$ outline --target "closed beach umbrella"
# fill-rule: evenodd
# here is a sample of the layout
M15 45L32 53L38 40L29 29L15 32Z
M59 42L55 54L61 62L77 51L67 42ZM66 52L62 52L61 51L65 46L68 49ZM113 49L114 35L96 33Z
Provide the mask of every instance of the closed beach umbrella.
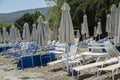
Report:
M4 42L8 41L8 34L5 27L3 27L2 30L2 37Z
M85 28L82 22L81 27L81 29L82 39L85 40L85 36L86 32L85 34Z
M1 28L0 30L0 42L1 44L3 40L2 37Z
M16 27L15 30L15 37L17 42L17 35L18 37L17 29Z
M38 22L37 33L37 43L39 47L43 47L43 46L47 45L47 41L46 30L45 29L43 20L41 16L38 18Z
M116 28L115 23L115 18L117 10L116 5L114 3L111 8L111 28L112 32L111 30L112 36L115 36L115 32L114 34L115 30L115 26Z
M60 39L59 37L60 42L66 43L70 42L74 42L74 36L73 25L70 13L70 6L66 3L64 3L61 9L62 11L61 21L60 26L60 37L59 35ZM68 54L66 49L67 57L67 71L68 69ZM66 47L67 49L67 44Z
M20 32L18 28L15 28L16 37L16 41L21 41L21 37Z
M94 30L94 35L96 41L97 33L97 29L95 25Z
M77 36L76 34L77 38L80 38L80 32L78 28L77 32Z
M69 10L70 12L70 6L66 3L64 3L61 9L62 9L62 13L60 27L60 39L59 37L61 43L62 42L66 42L64 43L69 42L74 42L74 36L73 25L72 20L70 14Z
M34 41L36 41L36 36L37 38L36 34L37 34L36 24L31 25L33 26L32 30L31 39Z
M102 34L101 23L102 22L98 22L97 31L96 32L99 36L99 40L100 38L100 34Z
M10 40L11 42L15 42L16 40L16 39L15 26L13 24L12 27L10 29Z
M85 33L85 29L83 25L83 22L81 25L81 34L84 35Z
M106 32L107 32L109 37L113 37L111 35L111 16L112 15L108 14L107 14L106 18L107 16L106 25Z
M49 24L46 20L44 23L44 25L46 32L47 39L49 39L50 33Z
M56 22L54 23L53 36L53 40L56 40L57 42L58 36L58 27Z
M83 26L85 29L84 30L87 38L88 36L89 38L89 32L88 28L87 15L84 15L83 18Z
M96 37L97 36L97 32L95 31L97 31L95 26L94 29L94 36Z
M120 43L120 2L119 4L116 15L116 22L115 20L116 24L115 22L116 25L115 25L117 29L116 30L117 34L116 32L117 38L117 43Z
M10 36L7 30L6 34L7 38L7 42L10 42Z
M30 41L30 37L29 24L27 23L25 23L23 27L24 27L23 32L23 40L27 42L28 41Z

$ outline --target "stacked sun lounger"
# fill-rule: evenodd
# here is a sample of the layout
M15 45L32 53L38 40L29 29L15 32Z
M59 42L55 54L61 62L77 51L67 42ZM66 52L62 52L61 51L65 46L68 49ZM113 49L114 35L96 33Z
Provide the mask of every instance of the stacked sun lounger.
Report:
M19 59L17 66L19 69L24 68L26 68L38 66L46 65L48 62L53 61L56 59L54 54L52 53L48 54L39 54L31 55L21 56Z

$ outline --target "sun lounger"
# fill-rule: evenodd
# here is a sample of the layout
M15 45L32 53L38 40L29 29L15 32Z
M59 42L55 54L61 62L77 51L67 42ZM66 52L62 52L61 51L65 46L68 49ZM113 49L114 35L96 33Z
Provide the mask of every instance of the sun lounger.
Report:
M116 48L109 42L104 43L107 45L105 46L108 46L110 50L114 51L116 53L113 53L116 57L106 60L102 61L89 64L81 66L79 66L72 68L74 72L75 70L77 73L77 78L79 78L79 72L86 69L95 67L100 66L102 66L106 64L110 64L114 63L119 62L120 58L120 56L118 56L119 54L118 50L116 50ZM72 74L73 76L73 71ZM110 52L110 51L109 50L109 52Z
M71 70L77 72L77 78L79 78L79 72L86 69L99 66L102 66L106 64L109 64L118 62L120 57L118 58L119 57L116 57L103 61L93 63L80 66L79 66L72 68L73 69ZM72 76L75 74L72 72Z
M80 53L83 58L83 64L85 64L85 57L90 56L96 59L96 61L98 61L102 58L105 57L103 58L107 57L105 58L110 57L108 53L109 47L105 46L105 43L97 43L93 44L88 44L92 46L88 47L89 51L90 50L92 51L86 52ZM100 52L94 52L93 50L95 49L100 51ZM103 46L100 46L101 45ZM102 53L101 51L102 50Z
M53 70L54 65L55 65L62 62L61 58L60 60L53 61L48 63L47 65L51 67L53 68L48 70Z
M76 51L77 51L77 46L76 45L73 45L71 46L70 52L68 52L68 62L67 62L67 54L65 54L65 52L60 52L58 51L58 52L56 52L56 55L58 53L58 54L62 54L63 57L62 57L62 59L54 61L53 62L48 63L49 66L52 66L52 69L54 65L55 65L62 62L62 64L66 66L66 65L72 66L74 64L81 61L80 61L74 59L76 58ZM78 54L77 57L78 57ZM64 54L63 53L64 53Z
M29 55L25 55L20 57L18 63L17 62L17 67L21 69L22 68L27 68L37 66L46 65L48 62L56 60L55 59L55 58L54 54L50 53L52 54L39 54Z
M84 52L82 53L81 54L81 55L83 59L83 64L85 64L85 57L90 56L95 59L96 59L96 63L97 62L102 58L106 58L110 57L109 54L110 53L98 53L88 52Z
M103 71L111 71L112 73L112 80L114 80L114 74L115 70L120 68L120 63L116 64L114 64L103 68L99 68L97 72L97 76L99 79L100 72Z
M114 71L119 68L120 68L120 63L116 64L114 64L103 68L99 68L97 72L98 78L100 73L98 72L100 71L111 71L112 73L112 80L114 80ZM106 42L109 44L107 44L110 48L115 54L117 56L119 56L120 54L120 53L117 49L116 47L115 49L115 45L114 47L110 42ZM117 57L118 59L118 63L120 59L120 57Z
M73 58L73 61L71 61L69 62L71 65L70 65L71 66L72 64L74 64L78 62L78 63L81 63L79 58L79 60L75 60L75 58L78 58L79 57L80 58L80 57L83 57L83 59L81 59L81 60L83 60L84 63L85 63L85 59L84 56L95 56L98 57L98 59L103 56L106 57L108 55L108 53L92 53L92 52L85 52L80 54L76 54L76 51L74 51L75 50L74 48L72 48L73 49L73 52L70 53L67 53L71 55L71 57L69 57L69 60L71 58L72 59ZM63 60L57 60L57 61L55 61L48 63L48 65L53 67L53 65L55 65L63 61L65 63L66 61L63 61ZM100 48L100 49L103 49L104 48L104 49L108 49L108 47L94 47L98 49ZM89 60L87 59L87 60ZM71 67L71 68L73 68ZM92 47L93 48L93 47ZM77 50L77 49L76 49ZM59 53L59 52L58 53ZM97 60L98 61L98 60Z

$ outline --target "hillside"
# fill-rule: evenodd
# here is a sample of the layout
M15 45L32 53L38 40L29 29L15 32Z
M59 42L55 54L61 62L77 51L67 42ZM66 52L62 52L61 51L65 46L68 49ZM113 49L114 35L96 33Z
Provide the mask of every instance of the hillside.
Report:
M45 8L41 8L31 9L18 11L9 13L0 13L0 23L6 22L10 22L14 23L16 19L22 16L23 14L28 13L34 13L36 10L41 12L41 13L45 15L46 19L48 17L47 13L49 8L47 7Z

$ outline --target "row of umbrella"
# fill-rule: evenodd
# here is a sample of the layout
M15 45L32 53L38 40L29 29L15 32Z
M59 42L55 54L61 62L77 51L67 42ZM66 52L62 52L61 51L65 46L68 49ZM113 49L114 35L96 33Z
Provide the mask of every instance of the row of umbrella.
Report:
M107 14L106 18L107 16L106 23L106 32L108 33L108 37L114 37L115 41L114 39L115 43L116 44L120 42L120 31L119 33L120 27L120 2L118 8L117 8L115 4L112 5L111 10L111 15L109 14ZM81 25L81 31L82 37L83 35L83 40L88 37L89 37L89 33L87 20L87 16L85 14L83 17L83 23ZM100 38L100 34L102 34L101 23L102 22L98 22L98 23L97 27L94 27L94 36L95 36L99 35L99 40ZM77 36L78 34L79 33L81 32L78 32L77 30Z
M29 25L30 24L26 23L24 24L23 29L23 33L22 35L23 41L30 41L32 37L32 40L37 41L37 45L40 47L42 47L46 45L49 38L50 31L49 30L49 25L48 23L43 21L42 17L40 16L38 19L38 23L37 28L35 24L33 24L33 27L31 35L30 36ZM66 43L66 49L68 48L68 47L67 43L70 42L74 42L74 38L75 38L73 29L73 25L70 13L70 6L66 3L64 3L61 9L62 11L60 26L59 41L63 43ZM115 31L120 29L120 20L119 21L120 15L120 10L119 10L120 8L118 8L117 10L117 14L114 10L111 14L111 18L110 15L107 15L107 19L106 30L109 34L109 36L113 34L114 35L118 35L116 36L120 37L120 33L118 30L117 32ZM81 34L85 37L89 37L89 32L88 28L87 15L84 15L83 18L83 23L81 25ZM13 26L10 29L10 41L13 42L18 38L20 39L20 34L18 29ZM7 33L5 26L2 30L3 33L1 34L0 32L0 35L2 35L2 39L5 41L9 40L9 36L8 31ZM102 22L98 22L98 26L93 29L95 29L94 31L94 35L98 35L102 34L101 23ZM53 39L57 40L58 36L56 35L58 35L57 30L57 25L55 22L54 32L53 36L54 35ZM78 29L77 32L77 37L81 36L80 35L79 33L80 33ZM67 50L66 50L67 58L67 65L68 63L68 54ZM67 70L69 68L68 64L67 66ZM115 8L115 6L112 7ZM111 26L110 24L111 21ZM113 30L114 32L111 31ZM119 23L117 23L118 21ZM113 19L114 18L116 19ZM116 23L118 24L115 24ZM115 27L117 28L114 28Z
M36 41L37 41L38 46L42 46L46 45L47 41L49 37L49 31L50 33L49 28L49 24L48 23L43 21L42 17L40 16L38 19L38 25L36 28L36 24L33 24L33 27L31 35L30 36L29 24L27 23L24 24L23 28L22 39L21 40L21 35L19 30L20 29L16 28L13 24L9 30L9 34L5 27L3 27L2 32L2 34L0 30L0 42L12 42L12 43L16 41L22 40L23 39L24 42L31 41L31 40Z
M81 33L83 40L84 40L89 37L89 32L87 19L87 15L84 15L83 18L83 23L81 24ZM97 37L95 36L99 35L99 40L100 38L101 33L102 34L101 22L98 22L98 23L97 27L94 27L94 36ZM77 38L81 37L80 36L80 31L78 29L77 31Z
M2 34L0 30L0 43L5 42L14 42L21 39L20 33L18 29L16 28L15 27L13 24L9 31L10 33L10 35L4 26L2 29Z
M49 29L49 25L48 23L43 21L42 17L40 16L38 19L38 25L34 24L33 23L33 27L31 35L30 36L29 25L30 24L26 23L24 24L23 29L23 33L22 35L23 41L29 41L34 40L32 41L37 41L37 42L39 46L43 46L46 45L47 41L49 37L50 32ZM61 10L62 8L62 13L60 27L61 27L60 30L59 38L60 42L73 42L74 35L73 28L70 28L72 26L73 27L73 25L69 11L70 11L70 8L68 4L66 2L65 5L64 3L62 7ZM109 14L107 15L106 26L106 32L108 32L108 36L112 37L113 36L118 36L119 32L118 29L120 28L118 28L120 24L119 23L120 19L119 21L120 5L117 10L116 5L113 5L111 9L111 15ZM3 31L2 35L0 31L0 34L2 36L4 37L0 38L0 41L6 41L8 40L12 42L14 42L18 39L19 41L21 38L19 30L13 25L10 29L10 37L9 39L9 35L5 28L5 27L1 30L3 30L2 33ZM83 23L81 24L81 34L82 34L84 39L88 37L89 37L89 32L87 19L87 15L84 15L83 18ZM98 22L98 26L96 27L94 27L94 36L96 36L102 34L101 24L102 23ZM58 28L57 23L54 24L53 35L53 40L58 40ZM80 37L80 32L78 29L77 32L77 37ZM119 41L120 41L118 37L116 40ZM66 17L66 16L69 18L68 20ZM69 26L69 29L68 27L66 27L67 26ZM65 28L64 29L64 25L65 27ZM63 18L65 19L62 19ZM65 32L67 33L64 33ZM65 35L66 34L68 35Z
M111 10L111 14L107 14L106 18L107 16L106 25L106 32L108 33L108 37L112 37L110 38L114 37L114 43L116 44L120 42L120 31L119 33L120 27L120 2L118 8L117 8L115 4L112 5Z

